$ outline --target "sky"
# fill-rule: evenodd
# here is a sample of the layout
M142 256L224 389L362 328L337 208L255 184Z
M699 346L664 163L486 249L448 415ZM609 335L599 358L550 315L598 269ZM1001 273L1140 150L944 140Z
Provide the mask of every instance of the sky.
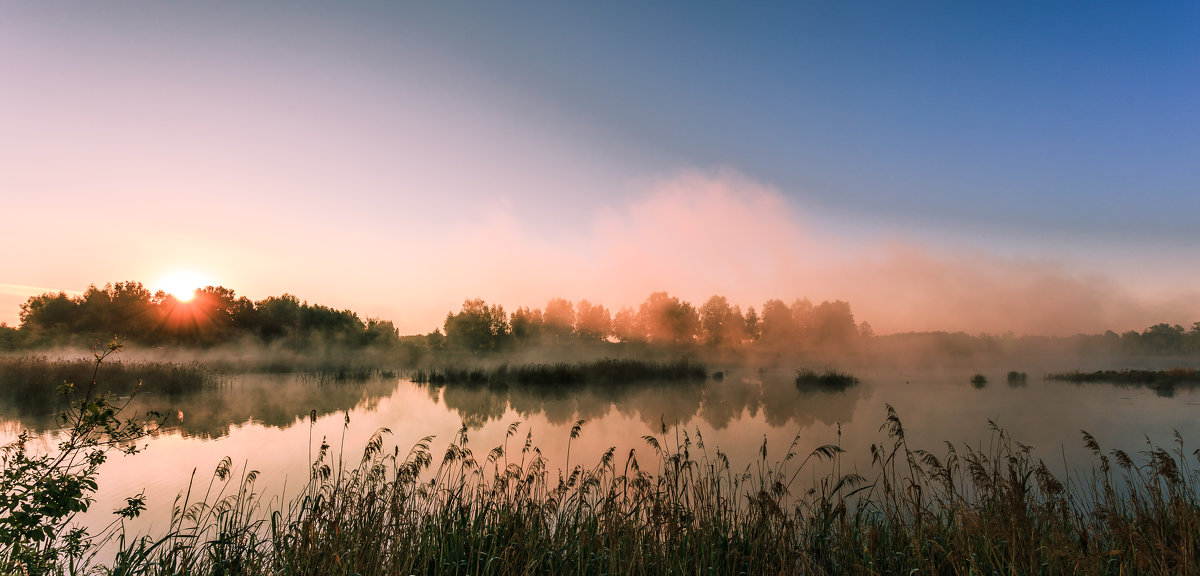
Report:
M172 273L188 270L255 300L281 294L394 322L403 334L430 332L468 297L515 307L541 307L551 298L588 299L616 310L663 290L698 305L715 293L756 309L767 299L845 300L878 333L918 330L1067 334L1200 321L1200 6L1195 3L705 2L18 2L0 5L0 321L16 326L20 304L33 294L132 280L156 289Z

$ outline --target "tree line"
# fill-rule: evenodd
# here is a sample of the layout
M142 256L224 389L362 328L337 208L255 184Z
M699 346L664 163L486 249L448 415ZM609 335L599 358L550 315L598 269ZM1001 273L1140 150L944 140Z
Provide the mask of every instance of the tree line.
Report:
M537 346L600 346L623 343L670 347L700 347L716 349L845 350L873 337L870 324L856 322L849 303L839 300L814 303L804 298L787 303L777 298L744 310L717 294L698 306L664 292L654 292L638 305L613 310L585 299L574 302L561 298L550 299L543 308L518 307L510 313L502 305L467 298L458 311L448 313L441 328L427 334L401 337L392 322L306 302L288 293L255 301L220 286L202 288L186 303L162 291L152 293L139 282L120 282L90 288L75 297L62 292L33 296L21 305L19 328L0 325L0 350L107 342L115 335L131 343L150 346L212 346L248 340L300 350L332 344L352 348L400 348L414 358L426 352L449 350L477 354L516 351ZM919 345L965 354L1048 347L1136 354L1200 354L1200 321L1187 328L1177 324L1157 324L1145 329L1061 338L933 332L890 335L882 341L904 346Z
M331 343L358 346L397 341L398 333L391 322L372 318L362 319L356 313L303 302L289 293L253 301L222 286L199 288L191 300L183 301L162 291L152 293L139 282L119 282L99 288L93 285L80 295L70 296L63 292L33 296L20 306L20 329L9 329L0 342L38 346L96 340L107 341L116 335L132 343L147 345L211 346L249 337L265 343L281 342L294 348Z
M809 348L838 348L850 345L862 335L870 335L870 325L856 323L849 304L840 300L813 305L808 299L799 299L789 304L777 299L767 300L760 314L752 305L745 312L722 296L714 295L698 307L666 292L654 292L637 307L623 307L614 314L608 308L585 299L575 303L559 298L551 299L543 309L520 307L508 315L501 305L488 303L480 299L467 299L458 313L450 312L444 321L444 332L431 335L434 340L441 336L445 342L432 344L479 352L500 351L527 346L609 342L718 347L740 347L753 344Z
M184 302L162 291L152 293L139 282L122 282L90 287L77 297L61 292L33 296L20 306L20 328L0 327L0 347L11 349L112 339L114 335L140 345L210 346L250 338L265 343L279 343L296 348L333 343L349 346L405 345L431 349L450 349L480 353L506 351L535 346L619 343L737 347L760 341L765 345L816 347L846 346L871 329L856 324L849 304L841 301L813 303L803 298L789 304L777 299L768 300L758 312L753 306L745 310L716 294L698 307L665 292L655 292L635 308L626 306L614 312L586 299L573 302L560 298L551 299L544 308L519 307L508 314L502 305L467 298L458 312L449 312L442 327L428 334L401 338L391 321L359 317L356 313L305 302L288 293L254 301L222 286L199 288L192 299Z

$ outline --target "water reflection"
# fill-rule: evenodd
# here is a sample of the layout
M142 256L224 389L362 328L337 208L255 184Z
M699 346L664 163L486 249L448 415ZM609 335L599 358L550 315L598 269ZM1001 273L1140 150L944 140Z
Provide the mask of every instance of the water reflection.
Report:
M864 398L866 388L859 386L833 389L815 386L796 386L794 375L784 372L748 371L730 371L719 381L650 381L564 388L527 387L500 385L419 385L433 399L456 413L465 425L472 429L478 429L491 422L502 421L509 409L526 420L539 415L556 427L582 420L597 420L615 413L638 420L652 430L663 425L686 424L699 418L709 429L724 430L735 420L746 417L757 418L760 412L770 427L805 428L816 422L828 425L851 420L858 402Z
M234 375L220 389L177 396L138 396L134 408L184 414L182 421L154 437L141 455L111 459L102 470L96 503L80 522L104 527L124 498L145 489L150 507L136 530L165 525L174 497L187 488L191 471L198 468L200 479L223 458L261 472L258 488L268 498L293 494L306 475L314 446L327 439L354 460L369 436L383 426L395 432L388 440L404 452L419 438L436 434L435 452L447 443L462 422L472 429L472 446L485 450L504 443L507 424L519 420L536 433L535 442L554 466L564 464L570 426L579 418L589 421L571 447L571 461L593 462L612 445L621 453L646 448L642 435L658 435L662 425L703 432L709 445L726 451L740 469L767 438L773 458L798 435L802 451L837 441L846 449L845 467L871 474L870 445L884 440L880 431L886 403L895 407L902 419L911 446L936 450L944 443L979 445L990 440L990 419L1036 449L1035 456L1053 463L1055 473L1095 464L1078 439L1081 428L1094 432L1104 447L1141 450L1147 437L1163 442L1175 428L1191 443L1200 437L1200 392L1186 386L1174 387L1175 398L1162 398L1163 390L1108 384L1071 384L1033 377L1018 384L1004 375L1014 367L1035 375L1051 372L1047 367L1009 363L1001 367L975 366L928 370L865 367L849 370L863 381L847 388L797 387L795 370L728 369L721 381L654 382L564 387L418 385L400 378L377 378L359 382L326 384L294 375ZM32 422L54 423L44 415L27 415L13 423L8 406L0 406L0 436L11 437ZM976 389L969 380L980 371L997 384ZM343 411L353 422L344 424Z
M175 395L143 393L132 400L129 413L161 412L165 429L186 438L221 439L235 427L251 423L270 428L286 428L307 419L313 411L319 417L357 409L369 412L401 387L412 387L473 430L518 416L522 420L541 419L553 426L567 426L580 419L594 421L615 415L638 421L650 430L677 424L700 424L707 429L720 431L743 419L758 420L770 428L802 429L818 425L827 427L852 421L865 398L903 404L907 402L891 396L897 388L911 389L909 375L876 373L861 384L843 388L797 385L793 370L727 369L720 380L694 381L650 381L603 385L545 387L510 385L445 385L413 384L403 379L376 377L354 382L325 382L318 378L293 374L242 374L229 377L219 388ZM57 428L52 406L36 410L26 406L0 403L0 436L12 437L25 428L39 434ZM1170 400L1181 391L1193 392L1194 383L1147 388L1121 383L1066 384L1082 397L1106 395L1105 390L1127 392L1138 390ZM923 393L923 402L952 413L971 413L966 407L976 403L954 392L956 406L944 406L950 396ZM979 385L975 379L952 371L920 378L957 384L981 394L994 388ZM1009 372L1004 388L1018 394L1019 402L1028 402L1029 389L1024 372Z
M178 394L139 393L130 401L126 414L160 413L163 428L186 437L216 439L228 435L232 427L248 423L255 423L274 428L285 428L308 416L313 411L319 416L341 412L358 407L372 408L379 400L393 394L399 379L378 377L349 382L326 382L315 376L291 374L242 374L228 378L218 388ZM14 405L0 405L0 421L11 427L25 429L40 433L56 429L57 425L52 407L38 410Z

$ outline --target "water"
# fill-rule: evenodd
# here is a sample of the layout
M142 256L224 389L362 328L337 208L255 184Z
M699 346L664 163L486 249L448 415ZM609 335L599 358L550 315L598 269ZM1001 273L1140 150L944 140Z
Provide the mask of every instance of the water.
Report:
M1149 389L1096 384L1082 385L1042 380L1043 369L1034 366L1023 386L1005 382L1006 366L936 366L851 369L862 383L837 391L796 387L794 370L728 369L721 380L685 383L636 383L546 391L517 387L419 385L401 378L327 384L306 376L249 374L232 376L220 389L173 398L141 395L131 409L157 409L167 414L163 429L145 441L145 450L133 456L114 455L102 466L95 504L76 520L97 530L111 523L126 497L145 492L148 508L128 529L134 532L160 534L167 529L175 500L190 489L193 502L209 491L213 470L228 456L237 475L251 469L259 472L255 487L266 505L276 507L300 490L319 445L325 440L350 468L356 465L367 439L381 427L391 430L384 446L405 452L424 436L434 436L433 453L438 458L460 427L466 426L474 454L481 459L492 447L503 444L510 423L521 422L520 436L507 442L513 457L529 431L553 468L565 466L570 442L570 464L594 465L610 445L622 460L633 448L649 463L655 460L643 436L651 435L671 446L684 434L701 435L710 455L720 448L738 468L754 463L765 441L770 462L782 458L794 439L801 457L822 444L839 444L847 450L841 471L856 471L872 480L870 445L888 441L881 429L888 404L895 408L904 424L910 446L943 455L946 441L980 447L994 437L989 420L1035 450L1055 474L1090 469L1094 461L1082 444L1080 430L1089 430L1106 450L1120 448L1135 454L1146 447L1146 439L1170 446L1176 429L1185 440L1200 445L1200 393L1181 387L1168 397ZM0 435L11 438L20 429L45 423L27 416L24 421L0 420ZM570 440L568 430L579 420L587 420L578 439ZM983 372L991 382L980 388L970 384L975 372ZM813 475L828 472L827 464L811 465ZM43 435L38 442L51 447L52 435ZM0 414L14 413L0 406Z

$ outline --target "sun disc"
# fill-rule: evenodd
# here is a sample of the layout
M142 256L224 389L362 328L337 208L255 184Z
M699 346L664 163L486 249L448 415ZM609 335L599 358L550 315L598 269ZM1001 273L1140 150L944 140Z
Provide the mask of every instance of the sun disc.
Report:
M191 271L185 270L171 273L163 277L158 283L159 289L175 297L177 301L186 302L194 298L196 290L210 284L207 278L202 275Z

